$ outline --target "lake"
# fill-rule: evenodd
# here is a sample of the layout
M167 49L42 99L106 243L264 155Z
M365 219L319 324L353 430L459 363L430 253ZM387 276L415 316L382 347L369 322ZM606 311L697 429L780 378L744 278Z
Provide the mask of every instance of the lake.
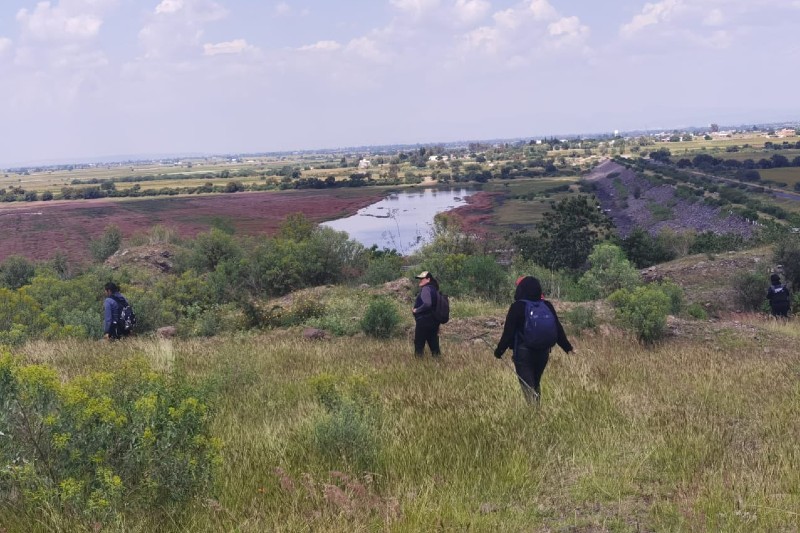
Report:
M323 223L323 225L339 231L346 231L351 238L369 247L376 244L379 249L392 248L404 255L414 252L426 242L430 240L435 215L465 205L467 197L475 192L468 189L424 189L394 193L382 200L358 211L356 215Z

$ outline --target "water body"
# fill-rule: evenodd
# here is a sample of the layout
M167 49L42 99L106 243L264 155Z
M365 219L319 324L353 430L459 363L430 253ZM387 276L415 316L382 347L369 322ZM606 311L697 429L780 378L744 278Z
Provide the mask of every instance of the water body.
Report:
M467 197L475 192L467 188L445 190L425 189L395 193L378 202L359 210L356 215L323 223L323 225L348 233L350 237L368 247L375 245L380 249L384 248L395 249L402 254L406 255L415 251L430 239L435 215L441 212L448 211L465 204Z

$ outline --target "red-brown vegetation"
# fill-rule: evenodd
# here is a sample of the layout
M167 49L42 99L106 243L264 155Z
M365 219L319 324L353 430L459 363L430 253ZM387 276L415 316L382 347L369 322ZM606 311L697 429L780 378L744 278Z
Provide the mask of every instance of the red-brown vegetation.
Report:
M60 251L73 261L89 258L89 241L99 237L107 226L115 224L126 238L160 224L174 229L183 237L190 237L208 229L217 218L229 223L242 235L273 234L287 215L300 212L316 223L349 215L381 198L380 192L363 190L338 190L334 191L306 191L270 192L128 200L124 201L100 200L87 200L67 202L38 202L3 206L0 210L0 261L11 255L21 255L33 260L48 260Z

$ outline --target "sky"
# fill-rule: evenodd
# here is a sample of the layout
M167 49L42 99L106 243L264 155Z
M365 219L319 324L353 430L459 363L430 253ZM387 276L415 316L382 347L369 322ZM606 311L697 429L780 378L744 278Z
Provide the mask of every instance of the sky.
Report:
M799 120L800 0L369 0L1 0L0 19L0 166L53 162L79 162L85 158L192 153L218 154L542 136L695 126Z

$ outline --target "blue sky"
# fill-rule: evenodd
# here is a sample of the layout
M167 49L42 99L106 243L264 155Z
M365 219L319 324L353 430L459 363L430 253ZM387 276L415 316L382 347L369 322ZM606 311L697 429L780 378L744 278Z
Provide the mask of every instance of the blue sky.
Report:
M143 154L240 152L532 136L696 125L800 120L800 104L795 96L800 80L800 0L621 0L591 1L541 0L373 0L369 1L265 0L4 0L0 5L0 122L4 134L0 149L0 166L45 161L72 161L90 157Z

